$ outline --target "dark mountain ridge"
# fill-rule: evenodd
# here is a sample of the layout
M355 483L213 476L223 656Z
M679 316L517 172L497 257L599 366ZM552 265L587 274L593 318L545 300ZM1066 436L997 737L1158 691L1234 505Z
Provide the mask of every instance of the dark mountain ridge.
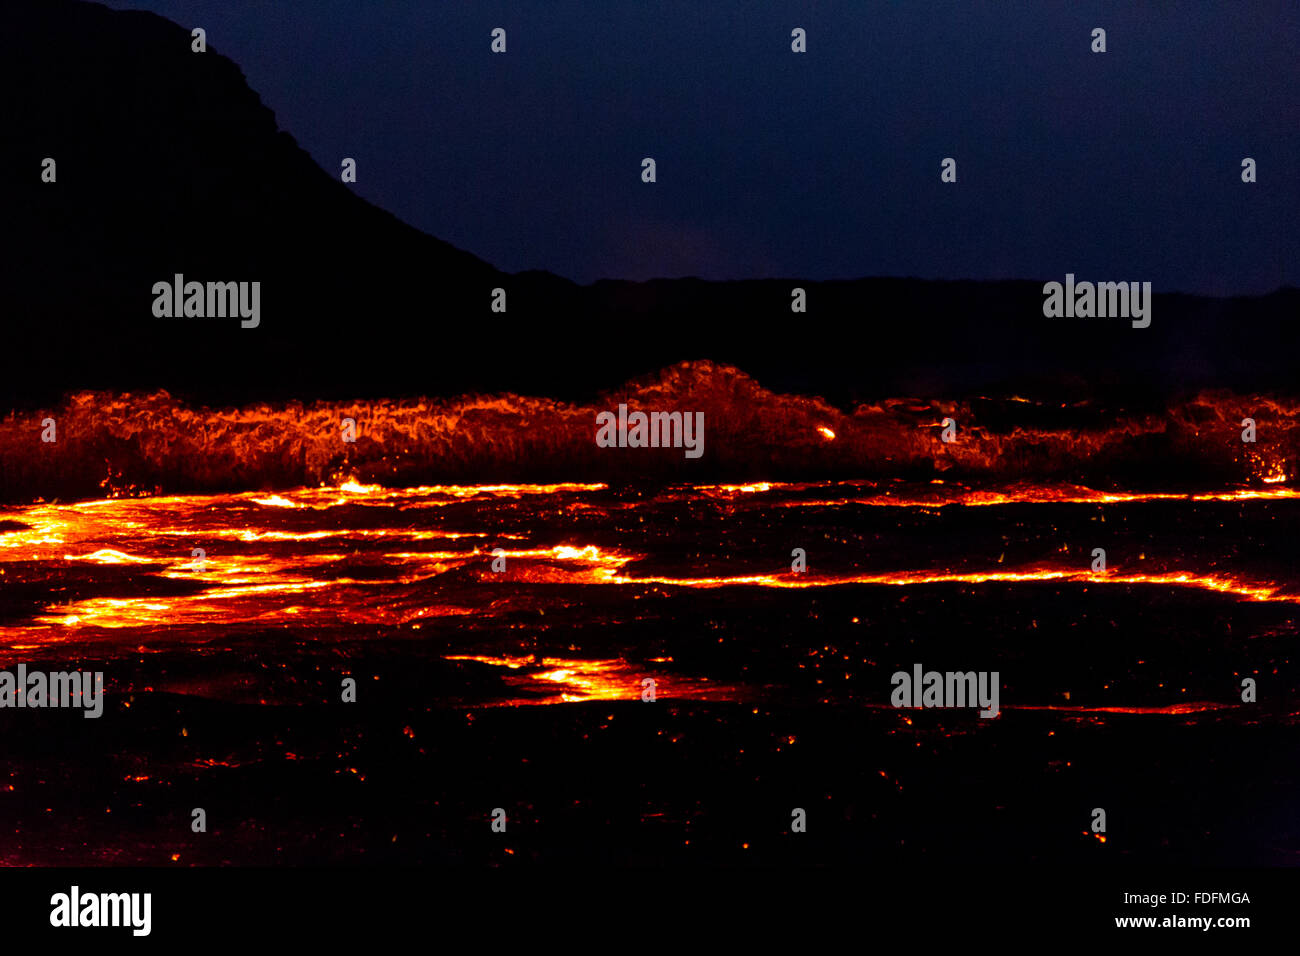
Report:
M4 149L0 149L6 206L3 405L30 407L75 390L166 390L188 400L208 402L454 394L496 390L576 399L683 360L706 359L741 367L772 388L815 393L840 402L897 394L955 395L987 390L1078 398L1104 391L1141 397L1210 386L1295 391L1300 290L1228 300L1158 293L1150 329L1133 329L1124 319L1045 319L1041 281L945 282L904 279L601 282L585 287L543 272L508 275L367 203L303 152L215 45L194 54L188 29L146 12L118 12L78 0L14 0L0 19L0 60L9 80ZM188 280L261 282L260 326L245 330L237 319L155 318L153 286L180 273ZM791 288L806 289L808 314L791 313ZM45 156L57 160L57 182L40 181ZM496 288L506 289L507 312L490 310Z

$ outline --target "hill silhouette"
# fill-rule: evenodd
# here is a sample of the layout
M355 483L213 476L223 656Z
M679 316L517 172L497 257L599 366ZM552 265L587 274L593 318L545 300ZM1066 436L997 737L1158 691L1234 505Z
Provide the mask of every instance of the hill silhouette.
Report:
M7 195L4 403L28 406L81 389L162 390L196 401L423 395L502 390L569 398L585 396L683 360L706 359L739 367L773 388L816 393L837 401L901 394L953 394L995 389L1077 397L1105 389L1141 395L1210 386L1295 390L1300 290L1286 289L1264 297L1221 300L1156 292L1151 328L1138 330L1122 320L1051 320L1043 318L1041 283L1062 275L1015 282L933 282L916 279L705 281L690 279L577 284L547 273L504 274L471 254L416 230L363 200L300 148L215 44L194 54L188 29L149 13L115 11L79 0L13 0L0 31L0 59L9 81L1 171ZM197 281L260 281L261 326L244 330L235 319L159 319L152 314L153 284L180 274ZM806 289L808 314L791 313L791 288ZM490 311L493 288L506 289L507 313ZM57 182L40 181L45 156L57 160ZM1141 276L1080 276L1081 280L1131 280Z

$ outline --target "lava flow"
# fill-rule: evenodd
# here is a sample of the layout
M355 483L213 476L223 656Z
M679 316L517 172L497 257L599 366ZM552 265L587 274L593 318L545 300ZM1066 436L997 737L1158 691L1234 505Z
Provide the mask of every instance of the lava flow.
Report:
M1201 508L1291 506L1292 488L1207 492L1191 495L1102 493L1076 487L1016 487L976 490L926 484L909 490L893 484L864 495L864 483L827 483L678 486L631 498L598 484L385 487L351 482L276 492L106 499L72 504L38 504L7 509L0 534L0 573L7 584L0 643L16 651L80 641L157 649L223 630L273 627L303 637L320 628L429 628L442 619L458 629L482 628L548 602L572 608L591 587L619 589L625 609L645 594L666 589L1053 586L1189 589L1252 602L1300 603L1294 581L1277 579L1268 563L1211 571L1189 565L1196 556L1143 545L1140 563L1127 559L1096 570L1081 553L1072 564L1057 552L1003 566L934 566L934 555L923 566L866 567L850 545L822 547L823 566L806 571L770 569L781 553L737 543L734 554L715 542L689 559L673 561L682 513L711 509L701 533L709 539L729 522L757 530L794 508L817 511L816 523L834 527L838 514L864 506L942 516L954 508L990 513L995 504L1061 509L1093 505L1122 516L1174 502ZM524 666L533 655L487 654L472 650L445 658L497 664L516 685L554 690L540 699L556 702L634 696L648 671L631 666L624 656L593 658L548 654L545 665ZM716 698L728 684L697 675L677 675L672 694ZM751 570L729 571L742 560Z
M494 554L510 567L500 582L562 585L812 588L858 585L1025 584L1037 582L1192 588L1258 601L1300 602L1292 583L1173 567L1156 571L1067 567L1060 560L1004 568L855 570L851 554L834 571L703 574L694 566L667 575L637 571L647 554L626 548L571 541L529 545L528 520L503 529L486 505L516 508L522 518L555 512L585 515L599 537L608 536L598 519L624 508L599 484L384 487L351 483L283 492L111 499L64 505L42 504L9 510L0 540L0 571L10 583L46 581L50 593L25 615L10 613L0 629L0 638L11 646L38 645L93 629L170 628L267 622L397 625L481 613L458 587L438 587L438 581L461 569L489 582ZM867 498L848 489L800 485L674 488L636 509L652 516L721 495L760 493L771 499L757 514L791 507L841 509L863 504L926 509L939 506L930 487L906 500L898 490ZM1295 498L1292 490L1203 493L1190 496L1105 494L1037 488L1015 491L955 492L942 507L1005 504L1079 504L1134 505L1169 500L1196 502L1283 501Z
M605 482L386 485L350 479L302 488L22 504L0 510L0 649L31 667L103 670L106 745L89 757L74 735L45 753L11 753L7 820L16 838L0 850L8 862L78 860L155 862L227 859L172 835L172 794L219 778L249 792L235 858L280 860L276 793L290 779L298 801L326 786L337 809L368 801L374 820L409 804L418 834L435 818L445 839L494 797L465 783L493 774L493 795L521 772L542 772L560 790L616 751L665 762L656 779L677 779L684 759L703 772L808 779L840 765L824 792L874 793L880 773L911 788L935 751L960 745L974 766L1004 753L1058 752L1046 766L1058 774L1106 742L1076 735L1112 725L1155 748L1173 726L1211 735L1223 723L1265 732L1292 722L1284 691L1298 591L1289 548L1300 513L1292 488L1273 485L1153 494L1034 483L972 486L946 480L616 486ZM890 702L891 673L921 663L998 673L1003 711L992 721L968 711L897 710ZM157 823L123 849L88 837L80 806L62 805L44 783L94 765L96 795L116 816L134 806L156 806ZM682 827L698 809L688 791L636 808L636 819ZM1265 707L1240 702L1244 677L1270 688ZM384 837L378 844L401 859L421 859L425 850ZM354 833L339 849L377 844ZM624 772L618 793L639 793ZM1014 773L1037 780L1032 762Z

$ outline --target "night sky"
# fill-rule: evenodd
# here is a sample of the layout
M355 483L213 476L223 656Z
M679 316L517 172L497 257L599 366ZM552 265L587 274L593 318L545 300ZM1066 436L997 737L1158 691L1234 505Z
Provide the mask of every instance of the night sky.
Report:
M1255 294L1300 281L1300 5L1291 0L1211 3L988 2L627 0L521 2L180 0L111 0L115 9L149 9L188 27L203 26L211 49L234 59L278 120L324 168L336 174L343 156L357 158L359 195L508 272L541 268L575 280L696 276L711 278L915 276L923 278L1149 280L1157 293ZM958 162L958 183L940 183L940 160L951 155ZM490 30L507 29L508 53L490 53ZM790 30L807 29L808 53L791 53ZM1091 29L1106 28L1108 53L1091 53ZM1241 183L1241 159L1258 162L1258 183ZM658 183L641 183L641 159L658 163Z

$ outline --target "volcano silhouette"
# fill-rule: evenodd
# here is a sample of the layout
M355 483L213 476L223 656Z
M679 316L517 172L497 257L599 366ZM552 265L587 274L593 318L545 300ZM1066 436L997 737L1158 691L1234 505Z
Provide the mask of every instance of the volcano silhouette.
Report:
M10 405L32 405L77 389L153 389L203 401L449 394L490 389L578 398L683 360L707 359L740 367L770 386L846 401L888 394L953 394L997 388L1076 396L1103 389L1156 392L1211 385L1292 389L1296 380L1300 292L1288 288L1264 297L1222 300L1156 292L1152 327L1134 331L1126 321L1044 319L1041 285L1062 275L1015 282L931 282L914 279L706 281L687 278L634 283L612 280L581 286L545 272L507 274L366 202L303 151L218 48L193 53L189 29L149 13L116 11L77 0L12 0L0 31L0 60L10 82L2 173L9 200L5 247L5 371L0 398ZM252 330L231 319L159 319L151 311L154 283L186 280L261 282L261 324ZM808 313L790 311L795 286L806 290ZM45 157L57 160L57 182L40 180ZM506 290L506 312L492 312L494 289Z

